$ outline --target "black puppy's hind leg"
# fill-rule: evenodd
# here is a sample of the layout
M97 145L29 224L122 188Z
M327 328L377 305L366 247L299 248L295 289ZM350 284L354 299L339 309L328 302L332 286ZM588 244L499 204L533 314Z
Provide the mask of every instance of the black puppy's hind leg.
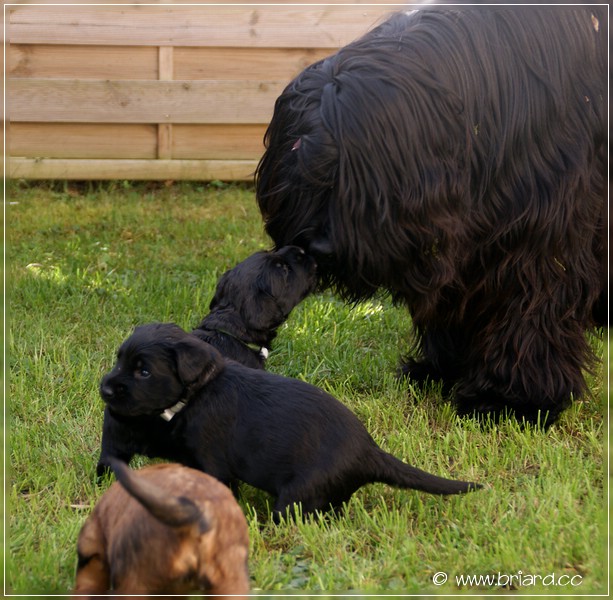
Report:
M282 519L290 518L295 520L299 518L303 518L316 512L325 513L339 509L344 502L348 501L351 494L345 496L341 499L337 498L331 498L324 494L318 493L318 487L315 481L310 484L306 483L299 487L288 486L281 491L275 502L272 513L273 521L278 524Z

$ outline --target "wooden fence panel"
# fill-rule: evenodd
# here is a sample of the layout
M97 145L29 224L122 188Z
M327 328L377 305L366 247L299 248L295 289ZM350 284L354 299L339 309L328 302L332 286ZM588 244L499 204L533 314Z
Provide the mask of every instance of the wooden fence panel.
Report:
M11 78L50 78L124 80L158 79L158 52L155 46L107 46L10 44L7 55L7 71Z
M11 84L8 107L11 121L24 122L165 123L267 123L270 119L275 100L283 88L282 82L223 81L151 81L32 79L16 79Z
M289 80L308 65L334 52L338 47L362 35L393 8L379 5L245 5L241 6L161 5L14 5L6 8L6 63L9 176L22 178L127 179L193 179L250 180L263 150L263 136L276 99Z
M262 151L262 142L267 125L208 125L179 125L173 126L173 134L172 157L179 159L221 159L225 160L238 159L250 159L255 161L260 158Z
M297 74L309 65L331 54L334 49L326 48L263 48L259 49L230 47L226 48L214 48L178 47L174 49L175 61L175 78L180 80L201 79L221 80L225 79L238 80L273 80L287 83Z
M256 162L249 160L160 160L96 160L74 159L40 159L30 160L23 158L12 158L11 163L11 177L29 179L71 179L94 180L120 179L135 180L190 180L209 181L213 180L232 181L252 181Z
M81 123L27 123L13 123L9 129L9 138L8 142L12 155L30 158L49 157L96 159L134 159L143 158L152 159L157 157L157 125L119 125L115 124Z
M68 40L75 44L90 45L147 45L160 46L273 47L290 48L317 47L336 48L353 40L375 24L383 14L390 11L390 7L339 5L324 6L274 5L249 7L219 5L179 7L166 5L114 6L55 6L33 7L25 5L8 8L10 27L7 37L10 43L51 44L64 44Z

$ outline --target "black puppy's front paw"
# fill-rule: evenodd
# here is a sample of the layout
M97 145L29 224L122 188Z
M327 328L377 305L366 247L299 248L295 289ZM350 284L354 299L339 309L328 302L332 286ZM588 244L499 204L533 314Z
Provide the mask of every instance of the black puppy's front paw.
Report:
M102 479L108 475L112 473L110 464L107 459L103 459L101 458L97 464L96 469L96 479L97 483L101 483Z

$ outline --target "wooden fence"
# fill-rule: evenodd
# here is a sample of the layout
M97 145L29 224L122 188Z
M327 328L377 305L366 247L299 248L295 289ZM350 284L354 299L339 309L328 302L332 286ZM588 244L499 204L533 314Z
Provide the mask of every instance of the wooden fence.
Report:
M147 179L250 180L263 148L263 136L276 99L288 81L309 64L329 54L371 28L394 7L365 5L301 6L297 5L209 6L138 5L122 6L84 6L21 5L6 8L6 87L8 176L14 178L55 179Z

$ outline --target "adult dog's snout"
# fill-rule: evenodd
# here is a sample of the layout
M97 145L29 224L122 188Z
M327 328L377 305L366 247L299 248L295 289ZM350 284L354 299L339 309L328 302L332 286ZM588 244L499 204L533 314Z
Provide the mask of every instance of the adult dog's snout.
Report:
M331 258L333 254L333 247L331 242L328 238L320 237L312 240L309 244L308 251L318 262L323 260L324 261Z

